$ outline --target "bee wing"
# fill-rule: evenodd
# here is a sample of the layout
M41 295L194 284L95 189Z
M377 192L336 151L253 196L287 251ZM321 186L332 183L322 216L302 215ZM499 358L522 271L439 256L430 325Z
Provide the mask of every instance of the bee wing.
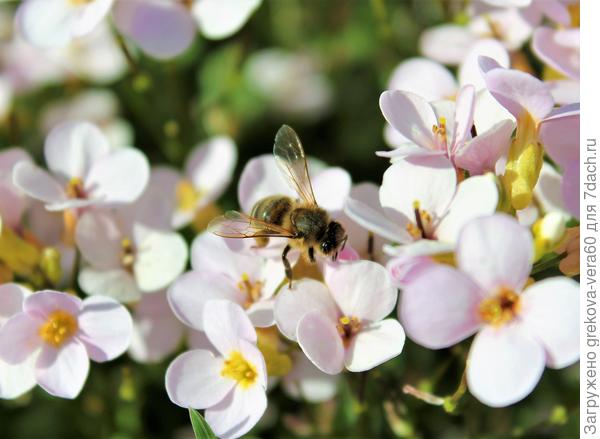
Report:
M219 236L227 238L248 238L271 237L277 237L294 238L295 234L287 229L276 225L265 222L248 215L235 211L227 211L224 215L214 218L209 224L207 229L211 232Z
M304 202L317 206L317 203L313 191L311 181L309 176L307 163L304 151L300 140L294 130L287 125L283 125L279 130L276 135L273 152L277 164L281 172L292 188Z

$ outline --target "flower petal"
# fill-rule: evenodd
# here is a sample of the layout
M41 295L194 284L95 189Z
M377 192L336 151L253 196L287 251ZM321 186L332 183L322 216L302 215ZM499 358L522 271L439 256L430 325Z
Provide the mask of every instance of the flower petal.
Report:
M141 292L137 286L134 278L129 272L123 269L105 270L99 270L88 267L81 270L78 277L78 281L80 286L85 293L89 295L102 295L111 297L120 302L125 303L133 302L139 300L141 296Z
M0 328L12 316L22 311L24 299L31 294L31 291L21 285L14 283L8 283L0 285Z
M177 350L184 336L185 327L175 316L169 306L165 293L160 292L152 294L144 294L140 302L136 305L133 315L133 331L132 340L128 352L133 359L141 363L159 363ZM199 346L194 345L194 349L200 349ZM195 334L200 334L199 332L191 331Z
M82 300L75 296L69 294L56 291L44 290L31 295L26 298L23 303L23 311L32 318L42 320L46 320L51 313L58 310L65 311L74 316L78 315L82 307Z
M204 417L216 436L223 439L231 439L240 437L246 434L259 421L266 409L267 405L267 399L265 391L261 386L255 385L247 389L244 389L238 386L224 399L218 404L207 409Z
M395 307L398 294L397 290L393 285L387 270L379 264L371 261L357 261L341 264L329 265L325 271L325 279L334 299L344 315L357 317L368 322L377 322L386 317Z
M195 188L203 194L201 198L201 205L205 205L217 199L225 190L231 181L237 160L237 151L236 146L231 138L224 136L219 136L208 139L194 148L186 162L185 173L192 181Z
M580 50L579 43L580 29L571 29L557 30L547 27L539 27L534 31L532 42L532 47L535 54L547 64L556 70L571 78L578 79L580 74Z
M352 372L360 372L369 370L399 355L402 351L405 340L405 335L404 330L398 321L393 319L385 319L385 320L369 325L361 330L352 340L345 355L345 364L347 369Z
M452 147L453 152L459 144L460 146L470 135L473 124L475 97L475 88L471 85L465 85L460 89L456 98L456 103L454 123L453 136L451 141Z
M30 162L23 161L14 166L13 171L13 182L15 186L29 196L35 199L49 204L66 202L67 198L65 191L58 182L54 180L50 174Z
M344 362L345 350L340 336L334 323L330 317L317 310L305 314L298 323L296 336L299 344L306 356L322 371L329 374L339 374L344 368Z
M86 380L89 369L89 361L86 350L83 344L76 339L72 339L58 349L56 349L48 345L44 345L36 363L36 379L39 385L50 394L56 396L69 399L73 399L77 397L82 389Z
M467 27L453 24L443 24L425 30L421 35L419 43L420 51L423 55L444 64L453 65L459 64L465 57L473 43L475 42L475 37Z
M91 168L85 180L84 186L90 197L98 199L107 204L126 204L134 201L142 194L149 180L150 170L147 158L139 151L132 148L123 148L97 160Z
M221 376L221 371L223 367L223 359L215 357L209 350L192 350L179 355L169 366L166 373L165 382L168 395L172 402L184 408L191 407L197 409L202 409L216 405L224 399L232 390L235 386L235 381L226 379Z
M351 178L348 172L341 168L337 167L331 167L317 174L312 180L312 184L314 193L319 205L333 215L336 216L342 211L345 202L350 192L352 184Z
M533 250L533 242L529 230L521 226L515 219L504 214L497 214L483 218L474 219L463 227L459 235L456 252L457 262L460 269L472 277L487 293L492 294L497 287L508 287L520 292L528 277L532 266Z
M458 78L461 86L468 84L473 85L477 91L484 89L486 86L479 64L479 56L486 56L494 60L502 67L508 68L510 64L510 59L509 54L505 47L500 41L493 39L482 39L473 44L465 58L461 62L458 72Z
M462 273L445 265L438 264L424 267L416 273L404 287L400 296L399 309L399 317L409 337L419 344L432 349L438 349L451 346L463 340L473 334L479 326L478 309L482 296L478 286Z
M206 273L195 271L190 271L180 276L171 286L168 290L168 299L171 307L176 316L185 324L190 327L202 331L203 329L203 321L202 316L205 303L210 300L219 299L228 300L242 305L245 299L228 278L220 274Z
M456 80L450 71L442 65L436 62L426 58L417 57L408 59L399 64L392 73L388 82L387 90L399 90L413 93L422 97L428 101L432 101L451 98L455 95L457 88Z
M105 212L88 211L79 220L77 224L75 236L76 244L84 259L95 268L104 270L121 268L121 264L122 240L124 237L119 229L116 218Z
M538 382L544 369L544 352L540 344L528 335L524 328L516 324L497 329L492 327L486 327L476 336L469 353L467 372L467 381L470 392L483 403L492 407L503 407L519 401L528 395L534 388Z
M91 123L83 122L65 122L53 128L46 139L44 147L44 153L47 166L50 171L60 176L66 181L72 178L84 178L94 162L109 151L110 147L108 141L100 129Z
M16 365L12 365L5 363L0 360L0 399L15 399L32 389L36 383L34 370L34 366L36 358L35 356L30 356L22 363Z
M529 74L521 71L500 68L496 68L486 73L484 77L488 89L498 102L502 105L517 119L525 111L531 114L537 121L541 121L549 114L553 107L554 103L548 86L540 80Z
M434 156L430 157L415 157L397 160L388 168L384 174L380 192L380 204L385 208L393 209L412 221L415 219L415 202L419 202L419 208L429 213L434 218L440 218L446 211L454 195L456 188L456 172L448 159L442 156Z
M121 355L129 346L132 334L132 319L126 308L111 298L100 296L88 297L83 302L83 307L78 319L79 330L77 337L85 346L90 358L97 362L109 361Z
M514 122L510 120L504 120L499 122L487 131L479 134L474 138L466 143L462 148L459 148L454 158L456 165L463 169L469 171L470 175L480 175L489 172L494 172L499 159L506 156L511 143L512 134L515 126Z
M277 325L282 334L292 340L296 340L296 332L298 323L303 316L310 311L317 310L332 319L336 319L338 311L334 301L330 293L324 284L315 280L309 279L302 279L294 282L293 289L290 290L289 286L285 286L278 294L275 301L275 317Z
M437 118L430 104L423 98L413 93L394 90L388 90L381 94L379 102L382 113L386 120L398 131L404 136L423 148L427 148L433 150L437 149L432 129L433 126L438 124Z
M525 290L522 296L522 319L524 324L530 328L543 345L546 351L546 362L548 366L559 369L571 365L579 359L580 348L579 343L579 284L573 280L564 277L545 279L536 283Z
M205 303L202 316L204 330L208 339L212 344L222 355L227 357L232 350L240 350L240 342L244 340L255 344L257 339L256 332L249 319L242 308L238 304L225 300L210 300Z
M41 322L32 318L24 313L18 313L6 321L0 329L0 361L4 361L12 365L19 365L26 361L41 345L42 341L39 335L39 327Z
M184 239L177 233L154 230L146 227L141 224L135 224L134 228L135 244L137 251L133 268L136 281L138 286L142 292L156 291L165 288L179 276L185 268L187 260L187 245Z
M240 29L253 13L261 4L263 0L239 0L233 1L211 0L197 0L192 9L192 13L197 22L201 32L206 38L215 40L226 38L232 35Z
M312 362L300 351L295 351L291 353L293 361L293 369L282 379L282 387L284 392L289 396L296 399L302 398L306 401L316 403L326 401L334 397L337 391L338 377L326 374L314 366Z
M130 0L116 2L113 12L114 21L119 31L130 37L139 45L142 50L152 57L160 59L167 59L175 57L187 49L193 43L196 33L196 27L194 21L186 7L179 2L173 1L141 0Z
M539 138L550 157L561 166L565 166L573 161L579 161L580 153L579 149L580 141L580 131L579 133L580 121L579 104L567 105L553 111L548 118L540 124L539 133Z
M441 221L436 231L436 236L440 241L452 243L456 243L461 229L472 219L493 214L496 210L499 199L498 189L492 176L488 175L480 176L470 177L459 184L454 198L446 215Z

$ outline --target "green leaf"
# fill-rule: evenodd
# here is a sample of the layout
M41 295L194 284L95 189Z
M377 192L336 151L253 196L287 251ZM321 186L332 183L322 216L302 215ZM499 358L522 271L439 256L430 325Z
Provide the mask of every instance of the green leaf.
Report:
M195 410L190 408L189 411L191 422L196 439L216 439L216 437L204 419L202 415Z

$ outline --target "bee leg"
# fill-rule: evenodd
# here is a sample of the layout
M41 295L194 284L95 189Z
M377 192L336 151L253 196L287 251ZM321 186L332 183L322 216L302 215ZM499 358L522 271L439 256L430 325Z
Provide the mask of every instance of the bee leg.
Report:
M290 263L288 259L287 260L287 255L291 249L291 245L287 245L284 249L283 253L282 254L282 261L284 265L285 269L285 273L286 277L289 281L289 286L291 290L292 284L292 268Z
M308 250L308 256L310 263L315 264L313 263L317 263L316 262L314 254L314 248L312 247L311 246Z
M370 233L369 231L368 236L367 251L369 260L372 261L374 260L374 235L371 231Z

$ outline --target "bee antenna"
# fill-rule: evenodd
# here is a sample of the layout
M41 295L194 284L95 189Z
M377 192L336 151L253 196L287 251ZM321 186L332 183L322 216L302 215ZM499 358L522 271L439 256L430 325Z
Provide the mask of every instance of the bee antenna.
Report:
M348 239L348 235L346 235L343 240L342 243L342 245L341 250L343 251L345 247L346 243Z

